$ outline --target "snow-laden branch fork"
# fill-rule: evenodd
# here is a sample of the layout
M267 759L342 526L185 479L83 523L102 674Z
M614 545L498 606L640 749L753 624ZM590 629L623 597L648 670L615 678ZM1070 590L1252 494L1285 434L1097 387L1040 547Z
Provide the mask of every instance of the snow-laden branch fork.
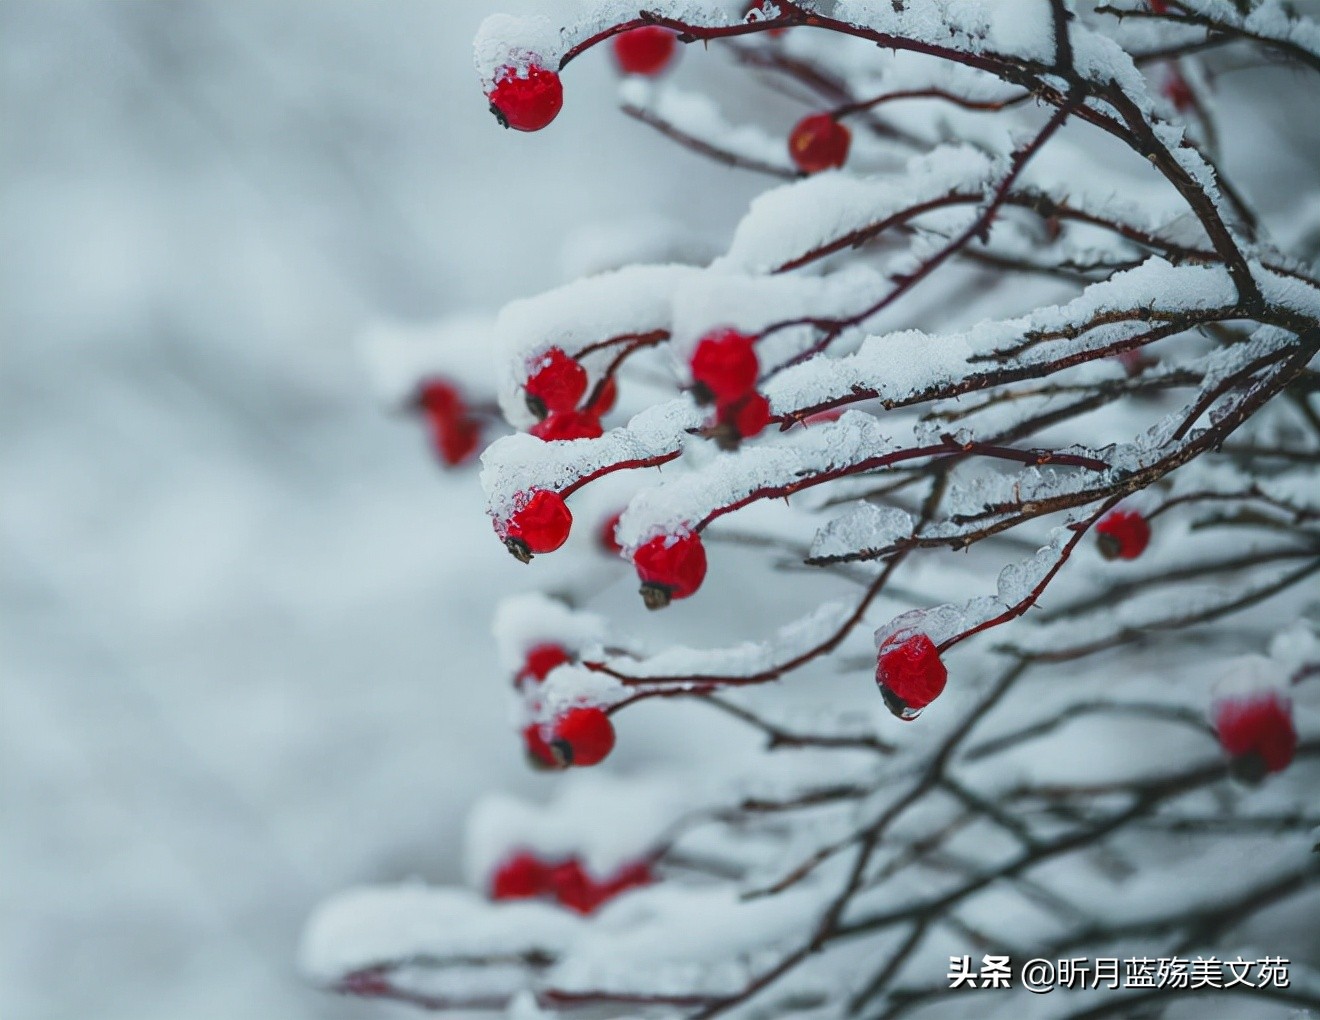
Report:
M1314 904L1319 876L1307 834L1320 820L1305 794L1320 777L1320 648L1312 619L1320 556L1319 284L1307 231L1257 212L1254 180L1229 181L1219 164L1260 90L1218 103L1218 60L1291 61L1303 70L1291 86L1319 95L1320 27L1279 1L1174 0L1081 8L1064 0L771 0L767 3L587 0L569 20L489 18L477 40L477 67L496 118L518 130L544 129L573 97L574 63L599 46L614 52L623 111L697 157L767 181L716 258L624 265L509 304L494 321L501 409L517 430L484 451L482 478L496 535L535 572L549 556L580 566L566 592L510 597L495 624L504 666L514 675L517 737L535 766L572 770L546 806L496 801L477 811L469 838L469 889L358 889L325 906L307 930L302 962L313 979L341 992L441 1009L509 1008L517 1015L610 1009L655 1015L964 1016L971 1005L941 982L950 954L1036 956L1293 955L1293 979L1230 989L1286 1011L1320 1004L1320 968L1288 922ZM708 707L729 726L730 748L672 774L609 778L581 769L607 757L632 716L663 700ZM724 57L768 87L764 113L736 123L709 95L681 89L670 65L685 45L684 64ZM1058 1016L1149 1015L1203 990L1183 984L1061 1001ZM637 578L662 635L633 636L613 620L601 545ZM665 607L685 599L730 623L727 645L693 647ZM977 998L977 1016L1023 1016L1019 995ZM795 586L804 571L843 591L824 603ZM750 602L784 613L744 639ZM808 109L788 133L771 127L793 103ZM1301 194L1284 203L1301 220L1315 211Z

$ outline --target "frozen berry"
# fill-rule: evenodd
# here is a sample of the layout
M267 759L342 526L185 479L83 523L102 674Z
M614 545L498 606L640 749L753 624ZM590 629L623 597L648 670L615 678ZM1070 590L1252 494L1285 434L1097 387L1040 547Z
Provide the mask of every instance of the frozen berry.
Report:
M1221 745L1232 760L1232 769L1237 778L1256 783L1267 774L1281 772L1293 761L1298 737L1293 724L1291 702L1285 695L1270 689L1222 699L1214 707L1214 724Z
M612 41L614 56L619 69L624 73L651 76L659 75L670 63L675 53L676 37L671 30L652 25L629 30L614 37Z
M903 639L893 639L882 646L878 657L876 680L887 707L898 717L905 720L915 719L925 707L940 695L947 681L947 671L934 644L926 634L919 633Z
M641 594L648 609L661 609L675 599L687 598L696 592L704 579L707 567L705 551L699 535L689 533L680 536L668 535L657 536L638 548L633 555L633 563L642 582Z
M621 554L623 550L617 538L616 530L622 515L622 510L605 519L601 524L598 534L599 545L607 552L616 556Z
M851 138L851 131L828 114L814 114L804 118L794 126L788 140L789 153L796 166L804 172L810 174L833 168L841 167L847 159Z
M613 726L606 712L596 707L580 707L571 709L556 719L551 731L550 748L559 764L565 766L592 766L603 760L614 747L615 735Z
M513 555L524 562L528 562L534 554L551 552L563 545L571 530L572 516L563 499L559 494L549 490L535 490L512 515L505 526L504 537L506 546Z
M494 87L487 95L492 112L504 127L528 132L540 130L552 122L562 108L563 92L560 77L555 71L533 64L520 76L513 67L502 68L497 74Z
M754 389L759 371L759 365L752 337L730 329L720 329L707 334L697 344L690 363L695 395L700 403L718 402L727 403L742 398Z
M527 406L539 418L544 418L547 414L574 409L586 390L588 379L587 372L580 363L568 355L561 348L552 347L533 361L525 387Z
M604 380L594 398L590 400L586 407L585 411L598 417L602 416L612 410L616 403L618 394L617 385L613 376L608 376Z
M1138 511L1115 509L1106 514L1096 526L1099 552L1107 560L1121 559L1131 560L1140 556L1150 542L1151 530L1148 522Z
M586 411L569 410L551 413L546 419L529 428L529 433L547 442L554 441L599 438L604 432L598 416Z
M532 766L538 769L552 769L561 767L549 745L544 738L542 727L538 724L533 723L525 727L522 732L524 747L528 761Z
M531 853L521 852L507 859L496 869L491 880L490 896L495 900L524 899L538 896L549 891L550 869Z
M523 666L515 680L515 685L520 687L529 682L542 682L554 668L571 661L570 653L561 645L554 643L543 643L532 647L526 654Z

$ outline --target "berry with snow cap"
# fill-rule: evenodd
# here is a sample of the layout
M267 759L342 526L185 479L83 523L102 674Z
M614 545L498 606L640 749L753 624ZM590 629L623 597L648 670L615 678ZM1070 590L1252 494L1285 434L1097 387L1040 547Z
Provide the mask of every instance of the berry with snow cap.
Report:
M1142 514L1134 510L1115 509L1106 514L1096 526L1099 552L1107 560L1119 559L1130 560L1139 557L1148 545L1151 535L1150 525Z
M895 716L906 721L914 720L923 709L941 694L947 681L947 672L936 646L926 634L919 633L903 638L896 636L883 644L879 653L876 672L876 681L887 706Z
M623 73L650 76L659 75L669 66L675 54L676 36L672 31L658 26L650 25L629 30L614 37L612 41L613 54L618 67Z
M1297 743L1297 734L1293 723L1291 701L1281 692L1265 689L1225 697L1216 702L1213 711L1214 726L1221 745L1230 757L1232 771L1237 778L1253 783L1261 781L1267 775L1285 770L1293 759Z
M572 660L570 653L560 644L547 642L533 646L527 651L522 668L515 679L515 686L520 687L529 682L541 683L553 669Z
M728 328L712 331L701 338L693 352L690 364L696 398L701 403L719 402L726 403L742 399L754 389L759 372L759 364L755 350L753 337Z
M660 535L648 541L633 553L633 563L642 582L641 593L648 609L658 609L668 605L672 600L687 598L698 590L706 574L707 562L703 544L696 532L680 535Z
M621 554L623 549L617 538L616 531L623 512L619 511L606 518L602 523L598 532L598 543L604 551L616 556Z
M512 67L502 68L497 74L494 86L487 94L491 111L503 127L529 132L540 130L552 122L562 108L563 92L560 76L554 71L533 63L522 76Z
M523 562L529 562L534 554L551 552L563 545L571 530L572 516L563 499L558 493L548 490L535 490L513 513L504 527L503 536L506 546L513 555Z
M536 417L544 419L547 414L573 410L587 389L588 374L581 364L558 347L552 347L534 361L535 368L525 383L526 401L528 407Z
M608 756L614 746L615 740L614 728L606 712L597 707L589 706L570 709L556 719L552 727L548 744L557 764L562 767L595 765Z
M788 144L789 153L795 165L804 173L813 174L828 169L841 167L847 160L851 139L851 132L831 115L822 113L807 116L796 124L789 135Z
M555 412L529 429L529 433L546 442L598 438L604 433L598 416L587 411L568 410Z

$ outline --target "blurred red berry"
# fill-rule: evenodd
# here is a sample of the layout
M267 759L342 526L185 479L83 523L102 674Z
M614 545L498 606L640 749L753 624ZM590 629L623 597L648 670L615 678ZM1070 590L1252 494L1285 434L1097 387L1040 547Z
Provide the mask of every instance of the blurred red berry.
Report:
M561 767L549 745L545 741L542 727L538 724L530 724L524 728L522 732L524 747L529 763L539 769L552 769Z
M520 687L527 682L542 682L555 667L572 661L570 654L563 646L556 643L543 643L535 646L527 651L522 668L515 679L515 684Z
M587 389L588 374L580 363L568 355L561 348L552 347L534 360L530 374L525 384L526 400L529 409L539 418L544 418L547 414L573 410Z
M425 417L433 449L446 466L455 466L464 462L474 453L480 444L481 424L469 416L467 406L460 390L453 384L445 380L430 380L421 387L416 398L416 405Z
M612 555L620 555L623 550L616 536L616 530L622 515L622 510L605 519L601 524L598 534L598 540L601 547Z
M1120 559L1131 560L1139 557L1148 545L1151 535L1151 529L1147 520L1138 511L1115 509L1106 514L1096 526L1098 548L1102 557L1108 560Z
M828 114L814 114L804 118L796 124L789 135L788 144L790 156L797 167L804 172L810 174L833 168L841 167L846 161L850 147L851 131Z
M1194 108L1196 103L1195 95L1190 85L1179 71L1175 69L1167 75L1161 86L1161 92L1172 104L1178 112L1185 113Z
M760 433L770 421L770 402L760 393L752 393L740 401L721 409L721 416L727 415L730 421L741 438L750 438Z
M887 707L898 717L905 720L915 719L923 709L941 694L947 681L947 672L937 648L926 634L920 633L900 640L895 639L882 646L877 662L876 679Z
M562 107L563 93L560 76L554 71L532 63L525 75L519 75L514 68L504 67L497 73L495 85L487 95L492 112L504 127L528 132L542 129L556 117Z
M1292 762L1297 744L1297 734L1293 723L1291 701L1278 691L1266 690L1222 699L1213 707L1214 725L1221 745L1233 761L1233 771L1241 779L1257 782L1267 774L1283 771Z
M560 494L547 490L535 490L512 515L506 525L504 533L505 544L513 555L527 563L534 554L551 552L563 545L571 531L572 515Z
M597 415L585 411L568 410L552 413L546 418L529 429L529 433L546 442L568 440L599 438L604 430Z
M524 899L538 896L548 891L551 869L531 853L523 852L510 857L498 866L491 879L490 892L491 898L495 900Z
M613 52L618 67L623 73L650 76L657 75L664 71L674 57L676 46L676 36L672 31L658 26L642 26L617 35L612 40Z
M759 368L753 337L726 328L710 332L699 341L692 355L690 365L694 384L694 392L699 402L731 402L743 397L753 390L756 384Z
M687 598L698 590L706 574L707 562L703 544L697 533L689 533L681 536L663 535L655 537L637 549L633 555L633 563L642 582L641 593L646 606L651 609L664 608L671 600Z
M587 404L585 411L598 417L602 416L612 410L617 402L618 392L617 385L613 376L607 376L600 387L598 394Z
M555 898L561 905L581 914L588 914L594 911L601 901L600 894L594 883L576 858L571 858L554 866L548 874L548 887Z
M556 719L552 727L549 745L559 764L566 766L590 766L598 763L608 756L615 744L615 734L613 726L606 712L596 707L582 707L571 709Z

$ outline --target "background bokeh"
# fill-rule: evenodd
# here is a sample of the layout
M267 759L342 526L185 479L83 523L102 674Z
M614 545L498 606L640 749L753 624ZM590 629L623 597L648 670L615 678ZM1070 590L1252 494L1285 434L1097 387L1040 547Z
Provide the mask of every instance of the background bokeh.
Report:
M382 318L421 322L470 308L485 309L559 282L559 246L574 226L662 211L720 233L744 206L729 173L679 153L614 110L613 73L599 53L574 68L571 101L553 131L532 137L499 130L480 95L469 53L476 25L495 3L332 0L275 3L19 2L0 3L0 173L0 334L3 338L0 501L3 841L0 857L0 1015L9 1020L394 1016L388 1005L340 1002L302 986L293 970L298 926L318 899L350 883L404 877L455 880L461 818L475 796L492 786L534 790L510 733L488 625L496 596L531 584L491 535L473 470L445 475L435 466L417 426L375 405L355 345L363 326Z

